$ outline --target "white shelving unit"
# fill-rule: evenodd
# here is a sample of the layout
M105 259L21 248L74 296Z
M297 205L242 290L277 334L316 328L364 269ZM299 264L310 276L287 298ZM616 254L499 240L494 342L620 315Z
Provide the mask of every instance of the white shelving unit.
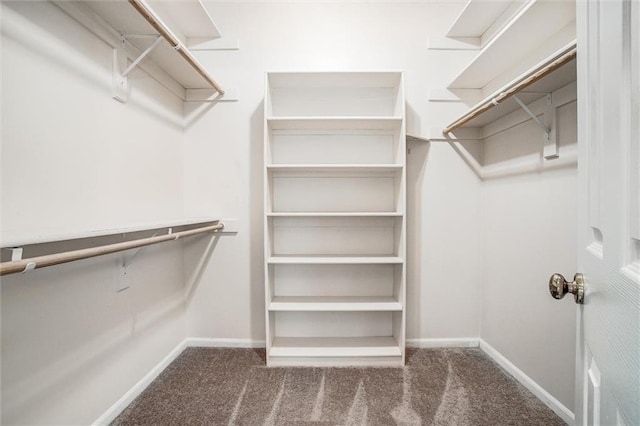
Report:
M406 165L403 77L400 71L355 71L351 72L271 72L266 74L264 166L265 196L265 273L267 365L403 365L405 340Z

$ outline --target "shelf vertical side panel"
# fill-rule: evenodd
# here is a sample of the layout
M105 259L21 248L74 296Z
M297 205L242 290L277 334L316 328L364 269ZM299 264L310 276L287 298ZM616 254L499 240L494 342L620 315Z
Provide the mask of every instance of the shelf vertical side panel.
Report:
M403 264L396 266L400 271L400 285L401 291L399 300L402 306L402 311L394 314L394 318L400 322L399 329L399 336L396 338L402 354L402 365L404 365L406 351L405 347L406 333L406 278L407 264L406 241L407 226L406 199L406 166L407 162L406 129L406 113L404 77L404 73L400 74L399 90L401 94L402 110L402 121L400 139L402 158L401 164L403 165L401 176L400 188L402 195L400 198L398 208L403 214L400 226L400 231L398 249L398 256L403 259Z
M268 366L270 363L270 354L275 335L275 314L269 312L269 305L274 295L272 291L274 283L276 265L268 264L272 254L271 246L272 247L268 212L272 211L271 185L267 166L271 161L270 131L267 118L271 113L270 105L271 101L270 81L268 73L265 73L264 82L265 86L265 90L263 110L263 236L264 240L263 244L264 256L265 304L265 321L266 361Z

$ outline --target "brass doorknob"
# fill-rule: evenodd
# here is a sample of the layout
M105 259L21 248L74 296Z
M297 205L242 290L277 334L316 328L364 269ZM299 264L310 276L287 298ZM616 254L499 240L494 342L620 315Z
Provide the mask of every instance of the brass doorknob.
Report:
M561 299L568 293L572 293L576 304L583 304L584 298L584 276L580 273L575 273L573 282L567 282L563 275L556 273L551 276L549 283L549 289L552 296L556 299Z

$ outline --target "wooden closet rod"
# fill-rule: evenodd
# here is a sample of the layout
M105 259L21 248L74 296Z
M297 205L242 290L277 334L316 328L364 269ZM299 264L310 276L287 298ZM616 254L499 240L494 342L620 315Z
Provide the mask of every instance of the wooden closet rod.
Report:
M145 238L84 249L59 253L24 259L17 261L11 261L0 263L0 276L24 272L31 270L70 262L112 253L155 244L180 238L210 232L218 231L224 229L224 224L219 223L217 224L183 231L159 236Z
M546 62L530 73L522 77L508 86L499 93L488 100L476 106L463 116L445 128L442 132L445 136L452 131L480 115L522 90L539 80L576 58L576 46L574 45L559 55Z
M225 92L218 84L197 61L185 47L177 37L175 37L168 27L167 27L157 18L155 14L146 4L143 0L129 0L130 4L148 21L150 25L154 27L163 38L167 40L174 49L221 95L225 95Z

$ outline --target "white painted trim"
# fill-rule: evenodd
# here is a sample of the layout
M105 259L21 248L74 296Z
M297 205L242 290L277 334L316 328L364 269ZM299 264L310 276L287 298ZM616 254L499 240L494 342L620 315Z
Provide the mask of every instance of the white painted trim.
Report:
M406 347L411 348L468 348L479 347L480 338L411 338L406 340Z
M575 415L559 401L516 366L483 339L479 339L480 349L484 352L494 361L532 393L560 417L569 425L575 424Z
M119 399L96 420L92 423L95 425L108 425L121 413L167 368L187 347L186 340L180 343L127 392Z
M482 90L480 89L457 89L435 88L430 88L428 92L428 101L433 102L456 102L465 103L470 102L477 103L483 99Z
M428 38L427 47L430 50L480 50L481 46L481 42L480 37L460 37L454 38L438 36L432 36Z
M421 136L417 136L408 134L406 136L406 142L428 142L430 141L426 138Z
M238 38L226 37L215 39L189 37L191 38L187 38L187 47L192 51L210 51L233 50L240 50L240 43Z
M247 339L221 338L209 338L189 337L184 340L187 347L222 347L245 348L266 348L266 342L257 340Z
M224 224L224 227L222 231L218 231L222 234L237 233L238 233L240 229L240 220L235 218L231 219L232 218L228 219L223 219L219 220Z
M226 102L234 102L238 101L238 92L237 88L227 88L224 94L220 95L215 89L199 88L201 89L186 89L185 102L209 103Z
M442 133L443 128L439 127L434 127L427 129L427 133L426 138L431 142L475 141L480 142L483 140L483 128L479 127L464 127L455 129L455 134L451 133L446 136Z

